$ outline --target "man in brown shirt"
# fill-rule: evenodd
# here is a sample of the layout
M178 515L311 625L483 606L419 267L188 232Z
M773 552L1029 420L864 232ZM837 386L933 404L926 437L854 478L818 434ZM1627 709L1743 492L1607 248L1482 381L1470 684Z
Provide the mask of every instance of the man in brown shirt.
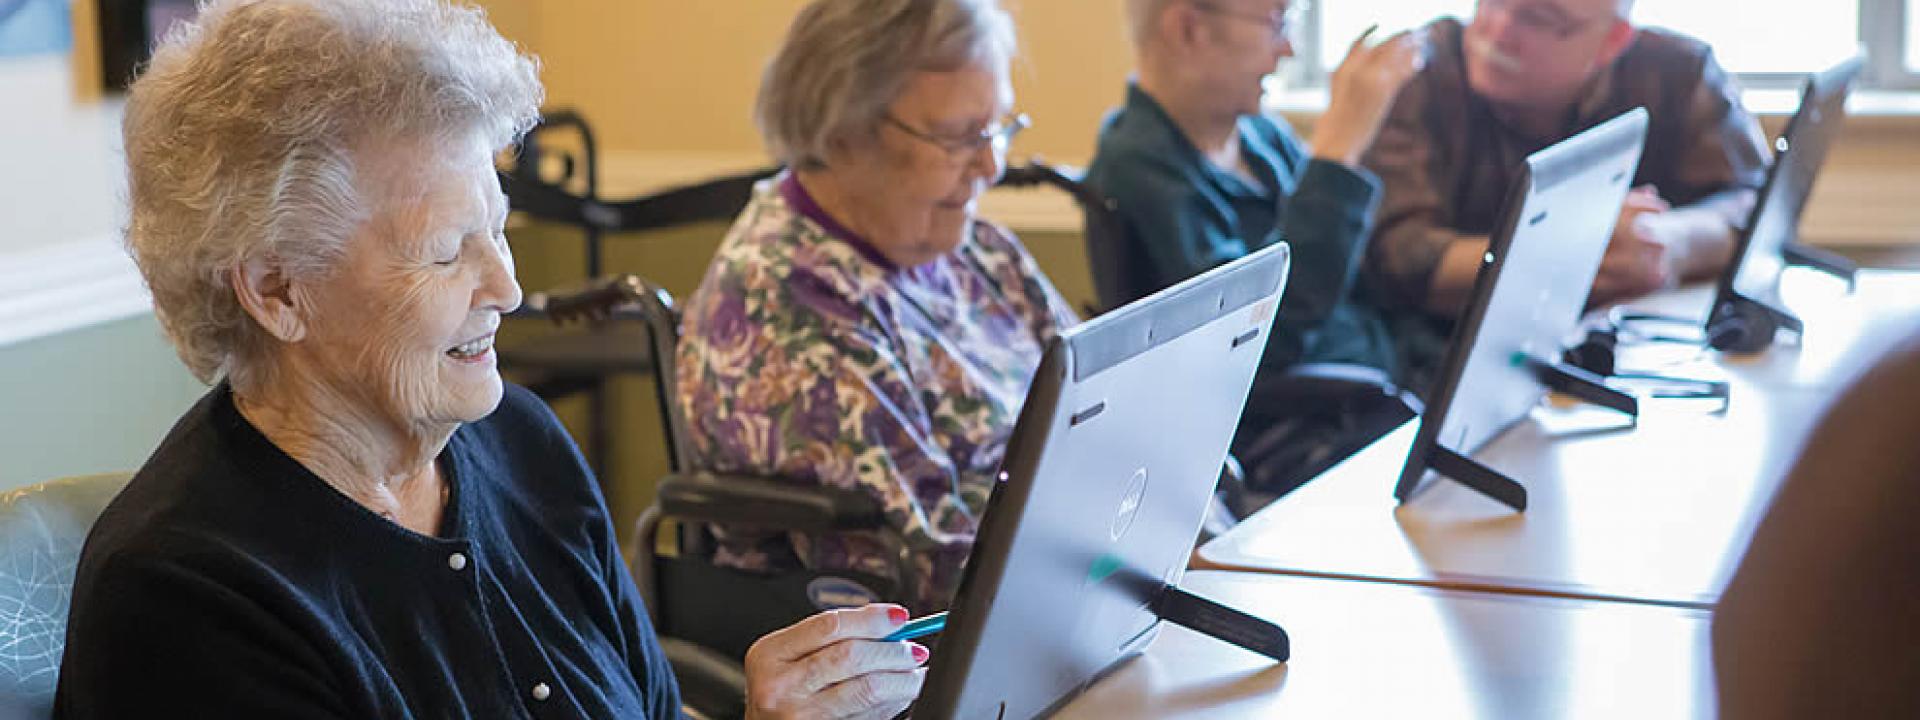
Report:
M1402 91L1365 163L1381 179L1384 194L1367 263L1368 283L1399 315L1436 317L1440 322L1397 323L1396 332L1427 330L1430 354L1437 358L1447 325L1469 296L1488 240L1526 156L1641 105L1649 109L1651 125L1634 192L1625 204L1593 291L1594 304L1615 302L1716 273L1729 259L1737 225L1743 222L1768 160L1761 128L1742 107L1734 83L1702 42L1663 30L1633 27L1628 18L1633 0L1481 0L1468 24L1446 17L1426 27L1431 54L1425 69Z

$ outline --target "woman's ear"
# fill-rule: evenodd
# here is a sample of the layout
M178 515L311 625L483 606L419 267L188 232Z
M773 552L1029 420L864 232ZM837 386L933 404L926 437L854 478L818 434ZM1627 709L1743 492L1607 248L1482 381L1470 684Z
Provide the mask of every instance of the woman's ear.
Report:
M270 335L282 342L291 343L300 341L307 331L305 318L299 306L295 285L281 267L267 259L257 257L244 260L230 269L230 282L243 309Z

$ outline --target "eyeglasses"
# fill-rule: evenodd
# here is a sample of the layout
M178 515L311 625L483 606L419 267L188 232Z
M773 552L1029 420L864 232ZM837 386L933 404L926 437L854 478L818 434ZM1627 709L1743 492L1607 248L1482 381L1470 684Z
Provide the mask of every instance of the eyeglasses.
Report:
M1189 4L1202 11L1228 18L1266 26L1271 33L1270 40L1276 44L1288 41L1293 38L1295 30L1299 27L1308 3L1303 0L1289 3L1285 10L1261 14L1243 12L1227 8L1205 0L1191 0Z
M1559 40L1567 40L1579 34L1603 18L1578 18L1549 3L1520 0L1479 0L1478 13L1484 14L1490 11L1501 11L1516 26L1537 36L1549 37Z
M984 148L990 148L996 156L1003 156L1014 137L1032 123L1025 113L1017 113L998 121L976 134L954 135L940 135L918 129L907 124L888 112L881 117L888 124L916 139L944 150L951 161L960 162Z

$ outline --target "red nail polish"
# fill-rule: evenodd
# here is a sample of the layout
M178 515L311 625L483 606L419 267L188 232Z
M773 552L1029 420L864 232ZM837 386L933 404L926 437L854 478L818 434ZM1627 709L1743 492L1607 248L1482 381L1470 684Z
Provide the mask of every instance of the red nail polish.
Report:
M927 661L930 656L930 651L925 646L914 644L910 646L912 654L916 663L923 663Z
M898 625L904 624L910 619L910 615L906 609L897 606L889 608L888 615L893 624Z

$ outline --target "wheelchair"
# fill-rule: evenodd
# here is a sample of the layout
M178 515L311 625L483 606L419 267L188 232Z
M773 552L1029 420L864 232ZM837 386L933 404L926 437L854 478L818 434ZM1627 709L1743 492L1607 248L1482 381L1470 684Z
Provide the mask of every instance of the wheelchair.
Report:
M655 501L637 520L634 546L627 549L631 571L667 657L680 682L685 712L694 717L723 718L744 716L745 678L741 662L757 638L825 609L897 599L917 583L914 548L888 526L878 501L860 492L793 483L776 478L713 474L691 466L689 430L671 387L681 316L672 296L662 287L637 275L602 276L601 235L731 219L748 203L755 183L779 173L779 168L761 168L639 198L611 202L598 196L596 148L590 127L577 112L549 111L499 173L511 209L537 219L578 227L586 238L586 285L529 295L514 322L543 320L586 330L553 333L500 348L503 369L524 377L529 388L548 401L583 392L592 392L589 463L604 472L609 430L604 392L608 377L617 373L653 373L670 474L659 483ZM894 559L888 572L868 573L797 570L760 573L722 567L711 562L716 543L711 527L718 524L777 532L867 532L880 539ZM577 136L573 143L552 139L570 132Z

